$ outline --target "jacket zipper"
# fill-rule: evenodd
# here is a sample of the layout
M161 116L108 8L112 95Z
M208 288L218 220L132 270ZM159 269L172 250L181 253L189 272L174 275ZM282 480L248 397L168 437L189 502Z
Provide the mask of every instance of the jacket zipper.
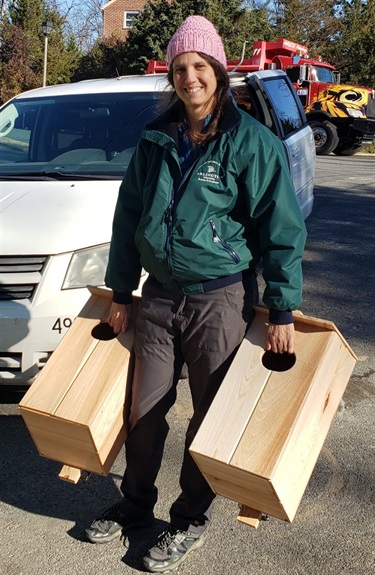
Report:
M166 224L166 239L165 243L166 261L169 272L171 276L173 276L172 271L172 264L170 244L172 225L172 213L174 202L174 191L172 188L172 194L170 202L167 208L164 213L164 220Z
M241 261L240 258L233 248L220 237L217 231L215 223L213 219L210 219L209 222L211 227L213 238L213 242L219 244L231 257L234 261L235 263L239 263Z
M197 158L190 167L185 173L181 181L176 190L172 187L171 199L169 204L167 208L164 213L164 220L167 226L166 240L165 243L166 261L169 272L172 278L173 276L173 271L170 241L171 241L173 218L173 209L175 204L175 200L178 196L179 191L198 162L199 158Z

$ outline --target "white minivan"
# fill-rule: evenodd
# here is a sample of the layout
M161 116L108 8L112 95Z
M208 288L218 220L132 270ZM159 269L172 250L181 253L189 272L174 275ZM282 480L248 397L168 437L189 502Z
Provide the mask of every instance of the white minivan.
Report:
M0 108L0 201L1 223L0 250L0 385L28 385L34 380L81 309L89 296L86 285L102 285L107 262L113 214L119 186L143 127L158 112L158 103L167 86L164 74L150 74L88 81L35 89L15 97ZM283 141L301 210L306 218L312 210L315 163L315 149L313 137L296 93L283 71L271 70L244 75L234 74L231 81L234 96L240 106L266 125Z

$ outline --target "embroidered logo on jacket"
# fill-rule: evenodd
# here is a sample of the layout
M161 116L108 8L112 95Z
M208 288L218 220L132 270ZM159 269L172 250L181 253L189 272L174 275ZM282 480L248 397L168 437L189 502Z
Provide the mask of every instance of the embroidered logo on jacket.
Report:
M219 185L221 180L224 175L224 171L222 166L219 162L213 161L207 161L200 166L198 170L197 175L199 181L206 182L214 184Z

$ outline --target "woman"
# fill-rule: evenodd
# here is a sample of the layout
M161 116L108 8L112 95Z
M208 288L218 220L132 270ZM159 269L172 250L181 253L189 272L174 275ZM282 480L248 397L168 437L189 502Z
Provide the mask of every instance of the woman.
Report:
M191 458L188 449L253 318L252 304L258 299L255 268L262 259L266 286L263 300L269 308L269 325L265 347L279 353L292 353L294 344L293 309L300 307L302 286L301 265L305 236L305 228L280 142L269 131L236 107L230 94L223 44L213 25L203 17L191 16L185 20L170 41L167 52L168 78L174 90L172 101L165 113L146 126L120 189L114 220L106 283L114 291L109 321L116 333L126 330L131 312L131 292L137 288L142 267L150 274L143 290L136 321L134 381L126 451L127 465L121 487L123 499L94 522L86 532L92 542L107 542L120 535L122 529L146 526L153 521L153 509L157 499L155 480L160 467L168 427L165 417L176 398L176 387L183 363L187 364L194 412L187 431L184 458L180 477L181 493L170 509L170 524L144 558L145 567L155 573L176 568L190 551L202 544L202 535L210 520L214 494Z

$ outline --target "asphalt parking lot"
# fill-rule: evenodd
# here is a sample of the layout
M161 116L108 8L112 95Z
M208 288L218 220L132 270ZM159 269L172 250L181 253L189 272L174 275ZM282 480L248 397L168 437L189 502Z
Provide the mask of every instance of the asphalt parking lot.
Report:
M183 575L367 575L375 571L375 325L373 317L375 274L374 258L375 254L375 157L359 156L348 158L330 156L318 158L315 208L307 223L309 233L304 266L305 286L303 312L335 323L357 355L358 361L295 518L292 524L272 518L255 530L237 522L238 504L222 498L217 498L214 519L206 534L204 546L189 556L178 572ZM87 482L76 486L61 481L57 476L62 465L39 456L19 413L16 398L0 392L0 575L7 575L128 575L144 572L141 561L142 556L168 520L168 509L178 492L178 474L185 431L191 412L187 381L181 381L178 400L169 415L170 429L163 465L158 479L159 499L156 509L157 520L151 528L132 532L127 542L118 540L106 545L96 546L84 541L83 530L97 514L117 499L119 486L125 463L123 452L119 455L108 478L91 476Z

